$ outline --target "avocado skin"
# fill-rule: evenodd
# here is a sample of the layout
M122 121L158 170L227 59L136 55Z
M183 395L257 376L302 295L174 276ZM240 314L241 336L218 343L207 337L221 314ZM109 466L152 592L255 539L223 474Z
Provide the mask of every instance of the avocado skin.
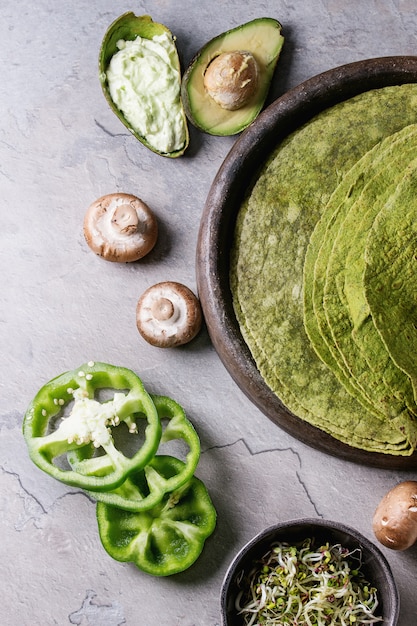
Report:
M133 130L121 111L117 108L110 95L107 84L106 71L113 55L118 52L117 43L120 39L127 40L133 40L138 36L149 39L167 32L174 38L170 30L164 25L153 21L149 15L136 16L133 12L127 12L119 17L110 25L105 34L99 52L99 77L103 93L110 107L119 119L132 134L144 145L152 151L166 157L175 158L183 155L189 144L189 133L184 110L184 120L186 135L186 139L183 147L179 150L169 153L163 153L159 152L149 144L145 137L141 136ZM178 75L181 76L181 69L178 55L177 54L178 66Z
M183 76L181 88L181 95L184 109L187 117L192 124L203 132L214 135L223 136L238 134L254 121L262 109L265 102L284 41L281 24L275 18L263 17L251 21L223 33L212 39L199 50L193 58ZM237 50L249 51L256 57L260 70L260 78L257 90L253 97L247 105L234 111L223 109L213 101L205 91L203 81L205 71L211 61L221 53Z

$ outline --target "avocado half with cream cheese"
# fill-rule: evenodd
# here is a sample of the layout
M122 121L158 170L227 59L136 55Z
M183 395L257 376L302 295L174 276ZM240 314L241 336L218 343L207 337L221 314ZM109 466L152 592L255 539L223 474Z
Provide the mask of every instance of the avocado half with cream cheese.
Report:
M187 120L181 100L181 67L173 35L167 27L154 21L148 15L137 16L131 11L119 17L110 25L103 39L99 55L99 75L103 92L110 107L121 121L140 142L154 152L169 157L177 157L183 154L189 143Z
M183 76L181 90L183 103L187 117L194 126L209 134L225 136L237 134L245 128L255 119L262 109L271 83L272 78L284 41L281 24L273 18L258 18L228 31L212 39L197 53Z

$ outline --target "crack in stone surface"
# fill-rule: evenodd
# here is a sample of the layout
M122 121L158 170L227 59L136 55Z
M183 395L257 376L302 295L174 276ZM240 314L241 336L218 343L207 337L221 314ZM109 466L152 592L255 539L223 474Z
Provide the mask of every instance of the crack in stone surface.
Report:
M296 473L299 482L301 486L302 486L309 501L318 517L324 518L323 517L325 516L318 510L318 508L316 504L310 494L307 486L303 480L302 479L298 471Z
M16 481L18 485L18 489L15 495L22 500L24 512L19 517L19 521L14 524L14 527L17 532L23 531L26 525L32 521L36 528L42 528L41 521L43 517L48 515L53 512L57 504L68 497L79 496L85 498L94 504L94 499L82 490L78 491L69 491L58 496L49 507L45 507L39 498L32 493L24 486L19 474L0 465L0 471L4 474L13 477Z
M105 134L111 137L123 137L128 136L127 133L119 132L112 132L107 129L105 125L101 124L96 118L94 121L97 127L101 129Z
M318 507L309 491L308 485L306 483L302 478L300 472L302 469L302 458L298 451L290 446L284 448L274 447L267 448L257 451L252 450L250 446L243 437L229 443L210 446L203 451L202 454L211 450L218 450L231 448L240 443L244 445L250 456L254 457L274 452L281 453L289 453L295 457L298 462L299 469L295 471L295 475L307 498L317 516L321 518L325 516L320 512Z
M110 604L106 603L101 604L95 601L97 595L94 590L88 589L80 609L68 615L69 623L79 626L86 623L90 626L120 626L127 623L123 613L123 606L118 602L113 600Z
M247 442L243 436L231 442L224 444L217 444L208 447L203 450L202 449L202 453L217 449L219 450L228 448L233 447L239 443L242 443L248 451L251 456L255 456L266 453L273 452L289 452L295 456L298 460L300 466L301 468L302 463L300 454L290 446L283 448L275 447L275 446L256 451L253 450Z
M47 510L38 499L33 495L24 487L21 479L18 473L11 470L7 470L4 466L0 466L0 470L5 474L11 476L17 480L21 493L16 494L22 499L24 505L24 509L30 513L30 517L25 520L21 525L15 525L15 529L19 531L23 530L24 525L31 519L38 518L43 515L47 514ZM33 509L33 512L30 510Z

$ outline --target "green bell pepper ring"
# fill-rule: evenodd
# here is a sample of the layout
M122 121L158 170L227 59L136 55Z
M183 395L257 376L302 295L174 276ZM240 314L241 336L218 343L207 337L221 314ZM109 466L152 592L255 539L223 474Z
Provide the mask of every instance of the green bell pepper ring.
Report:
M213 532L216 524L216 512L206 488L202 481L195 477L177 490L164 495L160 503L151 509L139 512L131 512L100 502L96 505L99 533L103 546L109 555L116 560L124 562L132 562L142 571L155 576L167 576L183 571L192 565L202 552L205 541ZM155 456L154 461L159 473L168 472L168 466L171 472L178 473L182 462L177 458L165 456Z
M154 455L159 445L162 429L157 410L139 377L128 369L103 363L90 362L75 370L63 373L42 387L30 404L23 421L23 432L31 459L38 467L55 478L69 485L94 491L114 489L127 479L128 475L143 468ZM82 448L91 443L97 451L97 455L80 462L75 470L69 466L65 456L69 451ZM113 435L116 431L120 432L123 424L127 427L125 434L133 448L128 457L116 446ZM114 392L113 398L101 403L96 397L105 390ZM140 422L146 422L143 433L138 432Z
M144 468L129 475L127 479L117 488L107 492L89 492L89 495L99 501L130 511L142 511L153 507L161 501L164 494L175 490L191 479L197 466L200 455L200 443L199 438L192 424L187 418L183 409L177 402L170 398L151 394L163 427L162 434L157 452L158 455L167 443L180 440L186 444L188 448L184 463L178 466L172 463L153 462L151 459ZM70 464L73 469L77 470L79 462L89 457L94 449L91 444L69 452L67 456ZM163 423L168 420L166 425Z

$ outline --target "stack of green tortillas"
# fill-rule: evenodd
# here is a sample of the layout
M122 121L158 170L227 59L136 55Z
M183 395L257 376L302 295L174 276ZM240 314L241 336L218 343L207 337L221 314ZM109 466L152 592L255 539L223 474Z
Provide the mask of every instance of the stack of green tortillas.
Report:
M411 455L417 445L417 86L410 84L367 92L325 111L288 137L271 155L241 208L237 221L231 268L231 284L236 315L246 342L265 381L292 412L341 441L361 449L397 455Z

